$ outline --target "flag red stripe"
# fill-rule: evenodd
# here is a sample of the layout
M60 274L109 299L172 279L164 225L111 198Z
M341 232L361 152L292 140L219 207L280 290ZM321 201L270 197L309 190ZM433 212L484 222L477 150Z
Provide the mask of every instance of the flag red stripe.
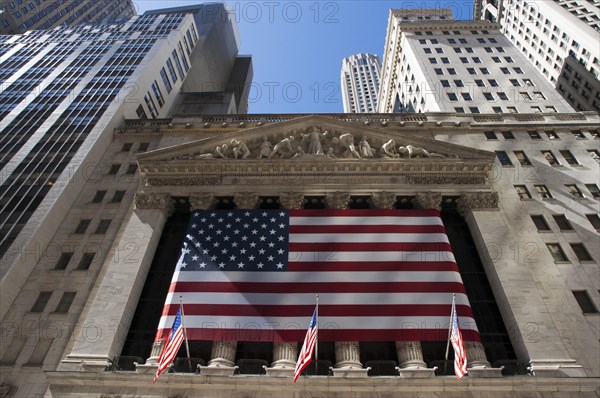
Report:
M319 305L319 316L445 316L451 311L451 305L422 304L420 305ZM313 306L307 305L242 305L198 304L185 304L186 316L205 315L239 316L296 317L307 316ZM471 308L465 305L457 305L458 316L474 318ZM179 305L173 304L166 306L163 315L176 315Z
M434 243L403 242L393 243L386 243L384 242L375 244L368 242L325 242L323 243L289 243L288 247L290 252L325 252L329 253L334 252L370 252L374 251L379 252L419 252L444 251L451 252L451 247L449 243L438 242Z
M338 330L334 328L326 329L327 325L319 326L319 341L379 341L383 342L396 341L446 341L448 336L448 329L398 329L394 330L386 329L348 329ZM189 340L220 341L234 340L245 341L279 342L288 341L303 341L307 330L278 329L266 328L230 329L205 327L203 328L185 328ZM479 332L469 329L462 331L464 341L480 341ZM158 329L157 340L164 339L170 333L170 329Z
M433 262L435 261L411 261L401 262L403 261L377 262L375 261L368 264L368 271L372 272L381 271L399 272L414 271L448 271L459 272L458 268L455 262L447 261ZM297 262L291 261L288 265L288 272L317 272L322 271L326 272L347 271L361 272L365 270L365 262L329 262L325 263L319 262Z
M319 234L328 233L341 233L345 234L354 233L390 233L421 234L442 233L446 233L445 228L441 225L290 225L288 231L291 234L310 234L315 233Z
M388 209L354 209L350 211L341 209L321 209L315 210L307 209L297 210L291 209L289 212L290 217L315 217L319 218L328 217L378 217L382 216L401 217L440 217L441 211L433 209L416 210L412 209L408 210Z
M173 293L206 292L232 293L236 292L251 293L313 293L317 292L324 293L413 293L417 292L424 293L440 292L455 293L466 293L464 286L461 282L372 282L368 283L354 282L322 282L300 283L273 283L267 282L263 283L241 282L178 282L171 285L169 291Z

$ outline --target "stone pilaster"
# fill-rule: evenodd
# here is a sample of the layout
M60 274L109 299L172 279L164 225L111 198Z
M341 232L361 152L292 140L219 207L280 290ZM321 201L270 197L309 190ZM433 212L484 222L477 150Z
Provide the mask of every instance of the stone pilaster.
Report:
M97 283L98 288L93 298L86 316L80 319L73 336L74 342L71 350L59 366L59 370L74 370L103 371L109 360L120 353L157 247L165 222L173 210L175 204L168 194L144 193L137 192L134 201L135 207L124 220L113 250L106 259L103 268L104 272Z
M432 209L441 210L441 205L442 197L441 193L433 192L421 192L416 194L415 198L413 200L413 204L415 208L420 209Z
M470 210L482 209L496 209L500 207L498 202L499 198L497 192L475 192L473 193L463 193L457 202L457 209L461 215L466 216Z
M279 197L279 201L282 208L287 209L302 209L304 206L304 193L290 192L292 193L281 193Z
M152 363L157 363L159 357L163 348L165 342L161 340L162 341L155 341L152 346L150 357L148 358L146 362L147 364Z
M234 194L234 202L237 209L255 209L258 202L259 197L258 193L241 192L243 193L238 193Z
M189 200L190 206L192 210L208 210L214 205L215 201L215 195L212 193L193 193L189 195Z
M326 202L328 207L332 209L347 209L349 206L350 194L343 192L335 192L331 193L326 193Z
M389 192L376 192L372 194L371 199L372 203L375 208L384 209L392 209L397 199L395 193Z

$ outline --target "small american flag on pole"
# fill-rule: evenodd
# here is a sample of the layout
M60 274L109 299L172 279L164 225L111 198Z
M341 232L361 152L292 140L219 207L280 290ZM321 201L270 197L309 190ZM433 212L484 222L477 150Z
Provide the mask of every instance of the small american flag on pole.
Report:
M162 351L158 361L158 368L153 381L155 382L159 375L164 372L173 361L183 342L184 338L184 332L182 324L181 311L181 307L177 312L171 331L171 333Z
M454 368L457 379L461 379L467 372L467 356L464 343L458 322L458 318L456 313L455 304L453 298L452 309L452 326L450 338L455 353L454 364Z
M308 329L305 338L296 366L294 374L294 382L295 382L304 369L309 365L312 360L314 350L317 337L317 309L315 309Z

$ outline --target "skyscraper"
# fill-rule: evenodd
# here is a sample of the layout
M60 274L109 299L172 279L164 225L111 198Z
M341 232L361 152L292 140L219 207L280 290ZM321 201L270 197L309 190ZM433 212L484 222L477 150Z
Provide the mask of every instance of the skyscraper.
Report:
M45 292L33 299L37 304L33 306L28 292L32 286L42 287L43 293L52 285L64 285L66 290L55 313L68 314L64 320L75 321L83 308L84 297L67 286L74 282L81 287L82 280L76 282L67 275L49 272L48 279L35 281L48 262L58 261L62 264L49 269L62 270L72 260L81 264L80 270L86 270L108 253L105 238L118 228L117 221L111 221L127 199L127 185L138 182L135 154L147 151L152 140L142 139L119 148L119 159L102 157L113 141L114 129L122 125L124 119L159 121L171 116L174 107L182 108L181 102L188 96L201 96L203 87L191 83L204 73L216 76L214 83L227 99L220 99L217 111L244 111L247 107L247 89L252 73L250 57L237 58L238 41L233 33L232 20L222 4L211 4L212 10L221 13L213 20L197 26L194 12L177 12L152 13L115 24L87 25L32 31L26 34L0 37L5 52L1 62L2 91L0 149L0 234L1 318L4 326L15 316L20 319L30 313L40 315L39 310L48 305L55 305ZM26 336L14 341L2 355L3 374L12 377L21 374L22 365L37 363L55 367L68 341L38 338L28 341ZM36 371L18 379L21 394L35 396L45 389L37 367ZM102 184L93 198L78 199L82 188L92 181ZM17 358L22 349L35 348L36 356L23 361ZM221 50L222 62L206 49L212 46L228 48L227 52ZM97 273L85 278L88 292L92 289ZM109 208L98 208L108 194L112 197ZM91 231L95 231L85 243L78 238ZM206 110L206 101L194 105L194 109ZM58 257L50 253L60 246ZM203 68L195 68L195 63L203 63ZM236 84L229 82L232 76L237 79Z
M527 0L493 0L478 0L474 2L474 18L500 23L504 34L524 56L561 94L575 110L600 110L600 49L598 45L600 38L600 15L598 11L598 2L573 0L555 0L549 1Z
M381 66L378 55L368 54L359 54L344 58L342 63L341 80L342 94L345 113L368 113L375 112L377 108L377 99Z
M572 109L543 77L526 61L521 53L504 37L495 24L485 21L453 21L450 10L420 10L416 15L414 10L390 10L382 70L378 112L423 112L432 111L478 113L563 112Z
M36 0L26 1L20 0L4 1L0 8L0 34L19 34L29 30L44 29L49 29L59 26L73 26L79 24L102 23L127 19L135 15L134 5L131 0L103 0L99 1L87 0L64 1Z

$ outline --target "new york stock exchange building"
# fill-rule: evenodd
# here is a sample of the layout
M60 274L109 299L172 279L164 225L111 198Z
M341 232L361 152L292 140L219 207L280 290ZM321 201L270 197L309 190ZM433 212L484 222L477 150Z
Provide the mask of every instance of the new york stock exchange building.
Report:
M103 176L87 180L65 220L65 230L76 227L81 218L112 221L105 235L86 238L113 250L98 250L90 268L98 270L89 278L73 275L80 314L70 336L61 348L48 351L55 365L41 367L52 397L372 397L410 396L479 397L599 397L599 339L598 198L592 186L598 182L598 114L593 113L506 115L435 114L237 115L219 116L181 115L168 120L130 120L116 130L106 150L97 154ZM180 306L189 343L189 360L183 343L171 367L154 380L159 357ZM468 376L455 378L452 345L445 361L453 295L468 360ZM294 384L294 368L319 295L317 356ZM549 164L546 152L555 154L561 166ZM93 200L99 190L114 200Z

